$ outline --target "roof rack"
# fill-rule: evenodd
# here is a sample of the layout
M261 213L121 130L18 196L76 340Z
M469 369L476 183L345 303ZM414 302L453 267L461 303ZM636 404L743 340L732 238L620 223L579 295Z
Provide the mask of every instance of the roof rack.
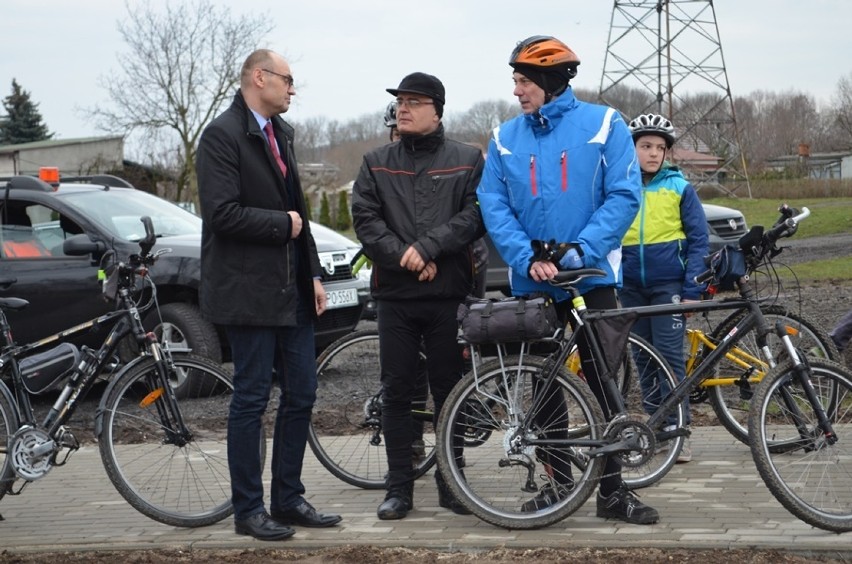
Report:
M34 176L23 175L7 177L0 177L0 181L6 181L6 188L11 189L36 190L52 192L55 189L49 184Z
M134 188L134 186L127 181L117 176L105 174L97 174L99 175L77 176L66 176L60 177L60 182L83 182L111 187Z

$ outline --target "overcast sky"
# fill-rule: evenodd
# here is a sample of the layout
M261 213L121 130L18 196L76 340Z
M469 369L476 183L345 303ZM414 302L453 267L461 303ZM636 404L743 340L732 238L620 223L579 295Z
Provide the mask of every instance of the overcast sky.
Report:
M478 101L501 99L514 102L508 56L517 41L533 34L555 35L574 49L582 60L575 86L595 89L599 88L613 12L611 0L395 0L241 0L237 2L213 1L231 7L233 14L269 14L275 27L266 46L288 56L298 91L287 117L297 120L323 115L341 121L384 109L391 98L384 88L394 87L405 74L419 70L437 75L447 87L447 111L464 111ZM126 17L125 3L119 0L1 0L0 9L0 99L9 95L13 77L30 93L50 129L58 139L102 135L74 109L108 102L98 80L119 72L116 55L126 49L115 24ZM852 0L715 0L714 7L730 86L735 97L760 89L779 92L794 90L814 95L819 102L829 104L839 79L852 73ZM165 0L150 0L156 10L165 6Z

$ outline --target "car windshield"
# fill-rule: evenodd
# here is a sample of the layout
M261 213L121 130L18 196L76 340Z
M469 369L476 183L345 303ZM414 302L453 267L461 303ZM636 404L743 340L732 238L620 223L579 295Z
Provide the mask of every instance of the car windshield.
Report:
M77 209L114 235L122 239L133 242L138 241L145 237L144 227L140 220L143 215L151 217L157 237L201 234L201 218L177 205L142 191L123 189L112 189L103 191L71 192L63 195L66 202Z

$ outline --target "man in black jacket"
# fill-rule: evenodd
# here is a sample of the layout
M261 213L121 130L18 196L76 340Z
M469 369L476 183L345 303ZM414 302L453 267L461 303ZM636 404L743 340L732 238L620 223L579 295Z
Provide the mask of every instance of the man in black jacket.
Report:
M268 50L257 50L247 58L241 70L240 87L231 106L206 128L199 142L197 167L203 224L202 235L200 306L205 318L224 327L234 361L234 391L230 405L228 425L228 457L236 531L263 540L281 540L295 532L288 525L323 527L335 525L342 517L318 513L305 499L301 473L310 417L317 389L313 323L326 309L326 294L320 281L321 268L305 211L305 203L293 152L293 129L277 115L287 111L295 91L289 64L280 55ZM262 419L270 396L273 377L282 391L274 428L272 455L271 516L265 511L260 450Z
M396 118L401 140L366 153L353 189L352 209L356 234L373 262L371 288L377 303L383 407L383 425L389 467L386 498L377 511L380 519L402 519L413 508L412 451L412 399L416 392L420 343L425 343L430 390L435 404L435 420L451 388L461 377L463 362L457 341L457 307L472 290L474 269L472 245L484 232L475 194L484 163L480 150L445 138L441 120L445 98L445 87L436 77L418 72L404 77L398 88L387 89L397 100ZM436 476L440 505L457 513L468 513L453 497L439 472Z

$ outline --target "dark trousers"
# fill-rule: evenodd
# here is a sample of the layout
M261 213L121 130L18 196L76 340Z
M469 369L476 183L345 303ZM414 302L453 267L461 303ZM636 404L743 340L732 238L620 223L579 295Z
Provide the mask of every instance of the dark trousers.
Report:
M235 519L242 520L264 511L262 471L260 456L261 422L270 396L273 379L280 387L280 400L275 420L272 451L271 510L286 510L302 502L305 489L301 479L302 466L311 414L316 397L317 384L313 325L305 311L299 311L299 327L283 327L226 326L234 364L234 392L230 405L228 425L228 455Z
M685 375L685 364L683 351L686 328L685 318L683 314L638 318L631 331L647 340L661 353L671 367L678 382L684 381ZM674 295L680 297L684 285L680 282L672 282L664 284L659 284L649 288L625 285L618 293L623 307L672 304ZM648 414L653 414L662 401L672 390L667 381L661 379L657 371L650 369L648 359L643 357L648 355L637 355L635 360L640 377L644 408ZM687 415L685 423L690 424L689 405L687 399L684 403ZM671 418L667 423L676 424L675 420Z
M417 395L419 353L422 341L425 348L429 386L434 402L436 422L445 400L453 386L460 380L463 369L463 360L457 338L458 327L456 319L459 300L425 301L393 301L379 300L377 305L383 404L383 426L389 470L387 488L403 485L412 480L412 447L413 433L412 402Z
M584 377L602 409L607 422L613 415L604 392L604 387L593 358L591 346L584 331L578 338L577 343ZM619 307L615 287L602 287L594 289L582 295L588 309L614 309ZM607 496L620 487L621 483L621 467L613 457L607 457L605 462L604 475L600 483L601 494ZM545 413L567 413L562 395L554 395L554 405L546 406ZM572 317L567 316L570 306L570 301L565 301L556 305L561 320L568 318L572 325L572 329L576 330ZM570 474L570 469L561 467L555 460L553 471L558 475L564 473ZM568 463L563 460L563 464Z

